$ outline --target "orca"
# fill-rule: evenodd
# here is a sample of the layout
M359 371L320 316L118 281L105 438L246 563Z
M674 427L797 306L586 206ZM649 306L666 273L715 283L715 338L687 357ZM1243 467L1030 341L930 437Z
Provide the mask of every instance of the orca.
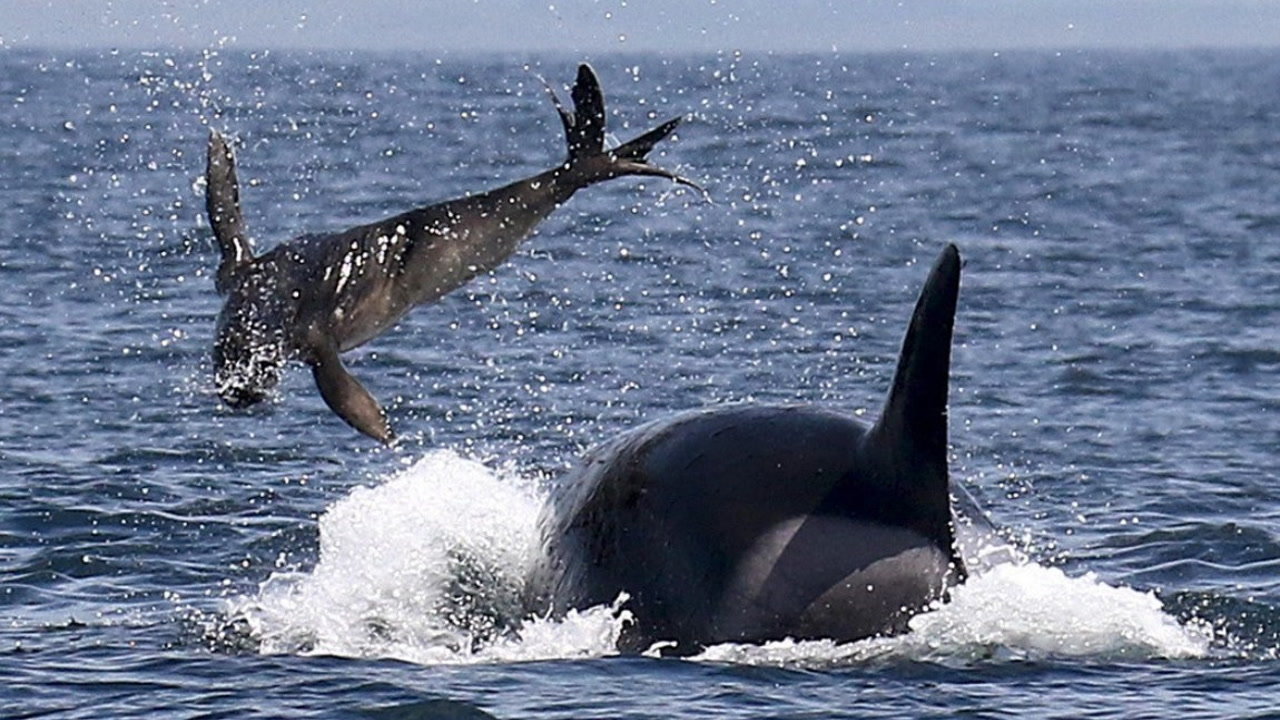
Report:
M846 414L811 406L736 405L690 412L640 426L593 449L562 479L540 518L541 543L526 582L526 607L535 616L560 617L569 611L613 603L623 595L633 618L619 637L620 652L643 652L659 643L664 654L690 654L717 643L757 643L788 638L848 641L903 632L912 616L947 597L949 588L966 579L966 570L957 546L949 492L947 412L950 356L961 269L959 250L949 244L934 263L914 308L883 412L870 428Z
M265 254L254 255L242 215L234 152L225 138L213 129L208 145L206 210L222 256L216 275L216 290L226 298L218 318L212 353L217 393L226 404L236 409L259 403L278 382L283 365L294 359L309 364L322 398L337 415L359 431L386 444L395 437L380 403L345 369L339 354L368 342L396 324L412 307L432 302L503 263L540 222L586 186L624 176L657 176L706 192L693 181L649 163L646 156L680 124L678 116L613 149L605 148L605 106L598 78L588 64L580 65L571 94L574 109L570 112L548 88L569 144L567 160L544 172L490 191L421 207L379 221L330 234L304 235L280 244Z

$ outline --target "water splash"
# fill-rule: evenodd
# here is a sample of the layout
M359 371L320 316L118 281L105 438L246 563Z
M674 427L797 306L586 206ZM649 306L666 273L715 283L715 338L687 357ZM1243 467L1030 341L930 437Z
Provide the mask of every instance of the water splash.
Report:
M359 487L330 507L320 519L320 560L310 573L275 574L262 585L257 596L233 601L229 616L247 626L262 653L325 654L360 657L393 657L433 663L461 659L509 634L520 618L522 580L533 541L540 500L527 483L498 475L479 463L446 451L436 451L377 487Z
M359 487L331 506L320 520L320 557L311 573L273 574L253 597L236 599L229 609L230 624L245 628L259 652L395 658L426 665L598 657L616 654L616 640L631 618L624 595L611 605L591 608L554 620L523 617L522 583L536 547L538 514L546 499L514 472L496 472L449 451L435 451L377 487ZM923 661L949 664L1062 657L1101 659L1198 658L1210 653L1213 632L1195 623L1180 624L1153 594L1109 585L1092 575L1074 577L1024 559L981 523L965 523L966 556L977 573L953 591L951 601L914 618L906 635L842 644L829 641L784 641L755 645L723 644L708 649L694 660L816 668L873 662Z
M823 667L880 662L910 661L961 664L983 661L1009 661L1067 657L1100 660L1169 658L1186 660L1208 656L1214 635L1208 627L1196 623L1180 624L1153 594L1106 584L1091 574L1071 578L1060 570L1031 563L1005 563L993 567L953 590L951 601L910 620L910 632L897 637L877 638L842 645L829 641L784 641L755 646L727 644L707 649L698 660L763 665Z

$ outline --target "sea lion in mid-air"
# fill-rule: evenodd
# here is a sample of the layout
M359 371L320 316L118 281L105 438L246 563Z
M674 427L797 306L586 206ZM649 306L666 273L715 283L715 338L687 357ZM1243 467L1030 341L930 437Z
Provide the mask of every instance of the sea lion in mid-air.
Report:
M890 391L879 420L869 428L852 417L813 407L741 405L689 413L643 425L593 450L566 476L541 520L542 552L526 583L528 612L539 617L610 604L625 593L634 620L623 628L619 650L640 653L656 643L672 643L663 652L685 655L719 642L756 643L787 638L847 641L903 631L912 616L940 599L967 572L955 542L947 457L947 412L950 354L961 267L958 250L948 245L931 270L908 327Z
M490 191L414 209L387 219L332 234L303 235L255 257L246 233L240 204L234 154L222 135L213 130L208 147L207 212L222 255L215 286L227 298L219 316L213 354L217 392L225 403L238 409L259 402L277 384L283 364L295 359L309 364L325 403L352 427L386 444L395 439L379 402L344 368L339 354L365 343L391 327L414 306L434 301L503 262L542 220L587 185L629 175L658 176L700 189L694 182L648 163L647 154L680 124L678 116L614 149L605 148L605 107L597 76L588 65L582 64L572 91L572 113L550 92L568 139L568 159L543 173Z

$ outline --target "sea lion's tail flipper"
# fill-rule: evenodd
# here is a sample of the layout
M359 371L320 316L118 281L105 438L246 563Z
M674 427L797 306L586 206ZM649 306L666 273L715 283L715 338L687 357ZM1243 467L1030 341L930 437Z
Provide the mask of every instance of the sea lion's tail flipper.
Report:
M380 442L390 445L396 440L384 412L377 401L367 389L345 369L336 349L331 343L324 343L312 348L310 363L315 381L325 402L337 415L354 428Z
M629 175L640 175L662 177L693 188L707 196L706 190L694 181L649 163L646 156L662 140L671 134L681 122L681 117L672 118L659 126L612 150L605 149L605 105L598 78L589 65L581 63L571 95L574 105L573 112L564 107L552 89L547 88L564 127L569 151L568 165L572 167L589 168L589 182Z
M206 179L206 208L212 229L221 251L221 259L215 280L218 293L227 292L234 274L253 259L253 252L246 233L240 204L234 152L220 133L216 130L211 130L208 151Z

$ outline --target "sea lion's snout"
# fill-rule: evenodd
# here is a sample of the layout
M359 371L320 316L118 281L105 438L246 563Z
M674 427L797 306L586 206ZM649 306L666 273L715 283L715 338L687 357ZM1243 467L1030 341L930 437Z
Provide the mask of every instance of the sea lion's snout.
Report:
M220 388L218 393L223 403L232 408L237 410L246 408L261 402L266 398L267 393L259 389L239 386Z

